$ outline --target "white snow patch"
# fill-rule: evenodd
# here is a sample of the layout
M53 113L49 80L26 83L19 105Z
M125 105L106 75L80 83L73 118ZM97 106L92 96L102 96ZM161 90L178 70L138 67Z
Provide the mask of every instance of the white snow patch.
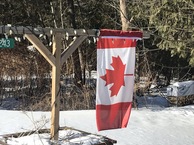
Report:
M194 139L193 137L194 133L194 106L192 105L190 106L181 107L157 108L153 108L149 109L145 108L140 108L139 110L133 109L131 113L130 119L127 128L123 129L116 129L98 132L96 127L95 118L95 110L68 111L60 111L60 126L66 126L74 128L95 134L106 136L112 139L117 140L117 145L170 145L174 144L179 145L194 145ZM0 135L25 131L33 130L39 128L50 128L50 112L30 112L14 111L0 110ZM23 144L30 145L37 145L39 144L50 145L50 134L34 134L33 135L25 136L18 138L10 138L8 141L9 144L13 145L19 145ZM60 144L63 145L76 143L89 144L94 143L99 139L93 136L94 135L81 137L78 132L71 132L60 131ZM69 134L69 139L66 138Z

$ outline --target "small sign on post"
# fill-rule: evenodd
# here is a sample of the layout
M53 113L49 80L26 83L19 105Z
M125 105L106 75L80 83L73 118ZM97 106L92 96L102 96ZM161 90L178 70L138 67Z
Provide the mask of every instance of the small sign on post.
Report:
M12 38L6 38L8 39L4 38L0 38L0 48L14 48L14 39Z

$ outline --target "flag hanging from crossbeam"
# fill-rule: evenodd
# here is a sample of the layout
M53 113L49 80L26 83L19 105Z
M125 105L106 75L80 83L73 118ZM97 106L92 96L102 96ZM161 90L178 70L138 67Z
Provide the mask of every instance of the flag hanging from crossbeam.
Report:
M132 105L133 93L134 79L135 57L135 49L137 40L142 38L142 32L138 31L129 31L111 30L103 29L105 30L100 30L100 34L98 38L97 45L97 77L96 100L96 117L97 127L99 131L102 130L121 128L127 127L128 122L131 111Z

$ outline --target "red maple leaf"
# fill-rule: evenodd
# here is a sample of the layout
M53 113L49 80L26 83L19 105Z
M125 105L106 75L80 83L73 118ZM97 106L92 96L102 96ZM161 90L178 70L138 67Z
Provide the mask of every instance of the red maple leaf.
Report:
M117 57L112 57L113 62L110 64L114 69L115 70L106 69L106 74L104 76L100 76L100 78L104 80L105 81L106 81L105 87L106 86L113 83L113 84L110 89L111 91L111 97L116 95L116 97L119 91L122 86L125 86L124 76L126 75L124 73L126 64L123 64L123 63L119 56ZM131 74L126 74L127 76L129 75L133 75Z

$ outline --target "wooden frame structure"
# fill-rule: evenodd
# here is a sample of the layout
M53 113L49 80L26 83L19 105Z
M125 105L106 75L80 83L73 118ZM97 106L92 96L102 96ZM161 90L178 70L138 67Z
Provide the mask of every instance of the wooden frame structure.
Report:
M52 109L51 110L51 139L54 140L58 140L59 123L60 101L59 91L60 83L60 74L61 74L60 70L62 65L67 59L79 46L83 41L89 37L97 37L98 35L99 30L93 29L89 30L81 29L61 29L43 28L39 28L27 27L19 26L15 27L9 26L0 26L0 34L11 35L24 35L24 37L28 39L33 45L50 64L52 67L52 87L51 98L52 96L51 105ZM39 36L40 35L46 35L50 37L52 37L52 52L50 52L37 36ZM67 37L75 37L69 45L69 46L62 51L62 38L64 38L64 36ZM149 36L149 32L144 32L143 34L143 38L145 39L151 37Z

